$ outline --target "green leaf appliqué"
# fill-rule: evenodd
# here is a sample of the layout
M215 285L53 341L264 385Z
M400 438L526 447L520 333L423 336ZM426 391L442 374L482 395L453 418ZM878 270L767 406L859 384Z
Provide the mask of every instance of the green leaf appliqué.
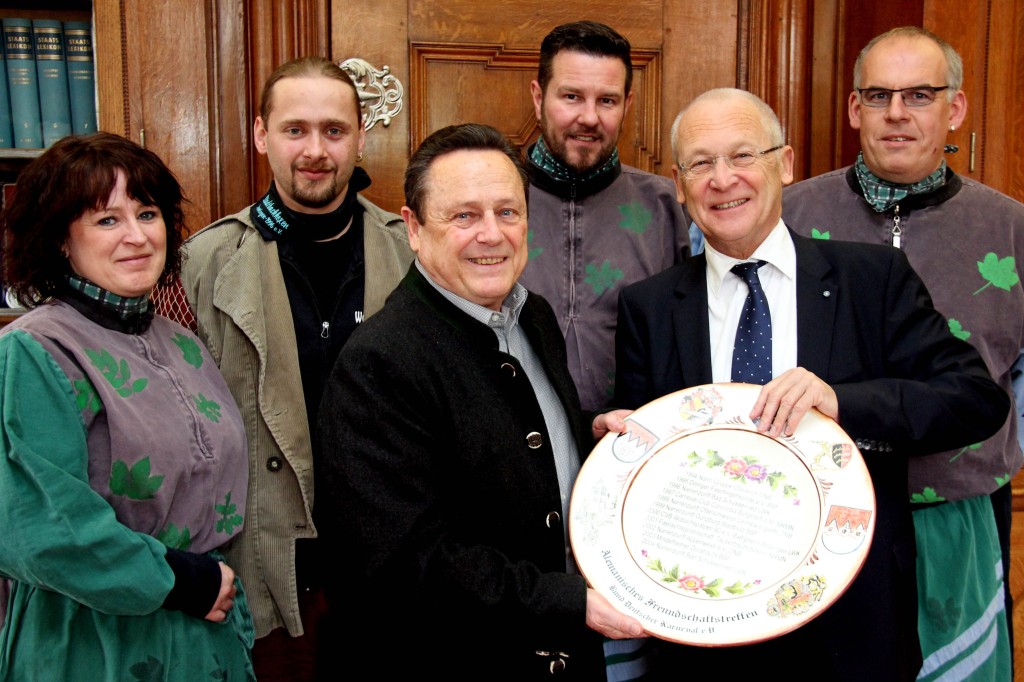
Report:
M161 543L170 548L182 550L188 550L191 543L191 535L190 530L186 527L179 530L174 523L169 523L156 537Z
M88 409L95 414L99 412L102 408L102 402L93 385L86 376L73 382L76 398L76 404L79 410L83 410Z
M137 461L130 469L125 461L121 460L114 461L111 468L110 489L113 494L136 500L152 499L155 493L160 487L164 479L164 475L150 476L151 464L149 456Z
M528 260L532 260L534 259L543 253L544 249L543 247L529 248L529 243L532 238L534 231L528 229L527 236Z
M653 217L651 212L642 202L632 202L618 207L619 212L622 219L618 225L637 234L644 234L650 225Z
M977 450L981 448L983 443L979 442L964 447L959 450L955 455L950 458L949 462L953 462L966 452L966 451L971 450Z
M931 487L925 487L922 493L913 493L911 496L911 502L918 503L926 503L944 501L944 497L937 495L936 491Z
M215 505L215 511L222 516L216 521L215 528L216 532L222 533L231 534L236 526L242 524L243 520L242 516L236 513L237 505L231 501L231 492L227 492L224 503Z
M1000 259L994 252L990 252L985 255L984 260L977 262L979 272L987 283L973 293L975 295L992 285L1007 291L1019 282L1020 278L1015 269L1015 257L1009 256Z
M183 355L185 362L198 369L203 365L203 358L201 350L198 344L191 338L179 332L176 332L172 342L179 347Z
M953 336L957 338L965 341L969 339L971 335L971 332L966 331L958 320L951 318L948 321L948 327Z
M127 397L144 389L148 383L148 379L142 377L131 382L131 370L125 358L118 361L105 349L94 350L90 349L83 349L93 364L121 397Z
M221 408L219 404L214 401L207 399L202 393L192 397L198 411L214 423L219 423L221 415Z
M585 268L586 276L583 281L592 287L595 295L600 295L611 287L617 281L624 277L622 270L612 267L610 261L606 260L600 267L593 263L587 264Z
M164 667L161 661L150 655L145 662L138 662L130 666L129 671L133 679L139 682L162 682L164 679Z
M811 233L811 237L814 239L830 240L830 231L821 232L816 228L812 228Z

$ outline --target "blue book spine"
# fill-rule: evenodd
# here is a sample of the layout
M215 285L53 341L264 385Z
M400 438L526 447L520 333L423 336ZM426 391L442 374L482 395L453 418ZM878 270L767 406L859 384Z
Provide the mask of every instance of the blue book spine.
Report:
M27 19L9 18L3 20L3 39L14 135L14 147L19 148L42 148L41 122L36 71L32 40L31 21Z
M57 140L71 133L71 115L69 99L67 66L65 60L65 49L62 22L58 20L33 20L33 34L42 125L43 145L48 148Z
M95 72L91 28L90 24L86 22L66 21L64 25L67 69L71 109L72 133L77 134L91 134L97 132L97 118L95 100Z
M8 90L6 62L4 59L2 46L0 46L0 148L10 148L14 146L10 102Z

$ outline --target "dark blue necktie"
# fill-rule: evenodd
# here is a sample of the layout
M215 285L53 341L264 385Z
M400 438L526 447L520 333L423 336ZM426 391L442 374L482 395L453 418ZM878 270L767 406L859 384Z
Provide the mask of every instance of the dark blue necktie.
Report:
M733 382L739 382L766 385L772 378L772 339L771 318L767 299L758 277L757 271L766 261L739 263L730 270L745 281L749 290L739 320L735 337L731 378Z

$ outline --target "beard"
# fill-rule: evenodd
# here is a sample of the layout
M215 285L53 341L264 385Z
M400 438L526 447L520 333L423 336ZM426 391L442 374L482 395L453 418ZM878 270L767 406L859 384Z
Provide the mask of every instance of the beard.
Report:
M308 181L300 176L297 167L293 167L291 181L291 198L297 203L310 209L321 209L335 201L343 191L347 188L348 178L341 178L336 167L331 174L316 181Z
M617 139L610 141L598 130L591 131L580 129L574 129L567 131L555 131L542 112L541 127L544 142L550 152L556 159L579 175L585 175L605 164L610 158L616 149ZM577 148L569 149L569 138L580 135L593 136L599 143L599 147L584 151Z

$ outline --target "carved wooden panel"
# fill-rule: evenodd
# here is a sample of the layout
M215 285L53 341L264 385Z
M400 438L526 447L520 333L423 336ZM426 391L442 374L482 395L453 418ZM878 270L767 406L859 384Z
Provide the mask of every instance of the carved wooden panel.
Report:
M410 90L426 95L415 99L410 109L410 153L433 131L444 126L466 122L484 123L502 130L516 146L524 148L537 139L539 132L534 106L529 96L530 82L536 78L539 50L506 49L499 44L412 43L410 47ZM624 121L618 149L623 162L654 173L658 160L661 124L658 105L661 76L660 54L651 50L633 50L632 54L634 103Z
M493 6L468 0L452 0L443 4L427 0L351 0L331 2L331 54L336 61L356 55L380 67L386 64L405 85L409 108L386 129L374 129L368 134L364 164L375 182L364 194L392 211L404 204L401 181L408 153L428 134L440 126L458 122L475 121L494 124L522 145L533 141L538 133L528 84L535 78L540 41L554 25L589 18L612 26L630 40L633 49L635 102L624 124L619 150L625 162L668 176L672 158L668 130L677 112L697 94L709 88L736 84L736 0L709 0L698 4L688 0L639 0L626 4L609 0L565 0L556 4L542 0L520 0L502 4L499 12Z

